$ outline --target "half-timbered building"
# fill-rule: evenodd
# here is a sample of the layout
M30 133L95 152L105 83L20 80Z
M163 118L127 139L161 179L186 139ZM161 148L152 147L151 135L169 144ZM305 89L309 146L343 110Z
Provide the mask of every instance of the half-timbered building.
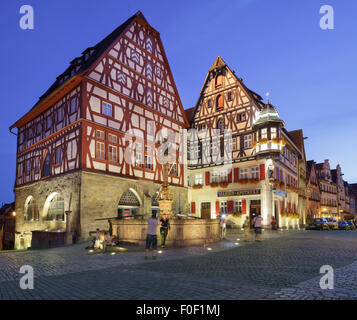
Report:
M319 182L318 173L315 161L311 160L307 162L307 190L308 190L307 194L308 198L307 205L307 217L306 222L311 223L313 219L319 217L320 211L320 203L321 197L320 186Z
M319 217L330 217L334 216L335 217L340 218L338 206L338 188L337 184L333 182L331 172L329 160L325 159L323 163L318 163L316 166L318 174L320 189L320 212Z
M187 208L187 191L185 187L185 161L179 158L184 154L180 149L183 145L179 134L188 124L159 34L139 11L96 45L88 48L78 57L72 60L69 67L61 74L30 111L12 125L9 130L17 129L17 168L15 186L17 221L17 237L25 247L30 246L32 230L64 230L66 217L65 211L71 211L70 220L71 230L77 238L87 239L91 230L108 227L106 217L141 218L157 209L157 195L163 178L163 165L157 158L157 151L166 143L170 144L170 162L168 179L174 194L174 211L183 213Z
M288 132L284 128L284 123L279 117L277 110L269 103L265 104L260 95L247 88L242 79L237 76L219 56L208 71L197 102L193 108L185 110L192 129L188 136L188 166L189 198L191 213L203 218L213 218L221 214L228 214L229 220L238 225L242 224L242 219L247 215L253 218L256 214L261 213L265 225L269 225L272 217L276 217L281 227L290 227L297 226L299 221L298 200L298 158L301 152L289 136Z

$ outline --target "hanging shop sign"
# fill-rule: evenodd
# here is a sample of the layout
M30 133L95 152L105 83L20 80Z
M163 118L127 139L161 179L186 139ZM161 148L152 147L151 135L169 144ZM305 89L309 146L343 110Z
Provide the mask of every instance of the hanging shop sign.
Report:
M252 190L230 190L218 191L218 197L226 197L237 196L254 195L261 194L260 189L254 189Z

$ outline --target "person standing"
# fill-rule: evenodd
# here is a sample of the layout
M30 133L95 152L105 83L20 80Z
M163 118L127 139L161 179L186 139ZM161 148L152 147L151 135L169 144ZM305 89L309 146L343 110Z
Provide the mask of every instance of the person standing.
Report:
M226 223L227 219L225 214L222 214L220 221L221 229L221 240L226 238Z
M261 241L260 238L262 231L262 222L263 218L261 216L259 212L258 214L254 219L255 238L255 241Z
M243 224L245 238L244 239L245 242L248 242L249 241L250 227L250 221L248 216L246 216L246 217Z
M152 213L152 217L151 218L146 220L148 224L147 231L146 243L145 252L145 259L148 259L149 250L152 249L152 259L156 259L157 243L157 227L159 223L158 219L156 217L156 213Z
M166 215L163 215L163 217L160 221L161 225L160 227L161 243L161 247L163 248L167 247L165 245L167 236L170 229L170 225L169 220Z

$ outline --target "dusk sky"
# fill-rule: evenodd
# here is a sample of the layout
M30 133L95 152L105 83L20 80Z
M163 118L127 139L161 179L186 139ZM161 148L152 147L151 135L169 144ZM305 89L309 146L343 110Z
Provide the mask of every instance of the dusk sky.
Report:
M357 69L357 0L281 0L183 1L63 0L59 1L33 0L24 1L2 0L0 4L1 69L0 86L2 95L0 124L1 162L0 203L14 201L13 189L15 177L16 153L16 136L9 133L9 127L29 110L54 81L83 50L96 44L137 11L141 10L148 21L160 34L183 105L187 109L195 104L207 72L217 56L221 56L250 89L265 97L266 92L270 92L270 100L276 107L288 130L303 129L304 133L307 158L320 162L328 158L333 169L340 163L346 181L357 184L357 142L356 81ZM19 9L24 3L34 7L34 30L22 30L19 25L20 16ZM320 29L320 9L321 5L331 5L334 9L334 30L324 30Z

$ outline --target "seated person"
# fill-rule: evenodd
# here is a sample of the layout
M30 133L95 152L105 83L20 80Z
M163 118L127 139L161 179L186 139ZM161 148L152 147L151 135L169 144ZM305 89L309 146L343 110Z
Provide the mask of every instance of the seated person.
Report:
M116 246L117 245L119 244L119 237L115 236L116 235L112 235L111 239L112 237L112 245Z
M111 237L108 232L105 232L104 235L104 241L102 242L103 248L103 252L106 252L107 248L107 246L112 246L112 241Z
M97 231L95 243L94 248L98 250L101 249L103 249L104 236L104 232L101 232L98 228Z

